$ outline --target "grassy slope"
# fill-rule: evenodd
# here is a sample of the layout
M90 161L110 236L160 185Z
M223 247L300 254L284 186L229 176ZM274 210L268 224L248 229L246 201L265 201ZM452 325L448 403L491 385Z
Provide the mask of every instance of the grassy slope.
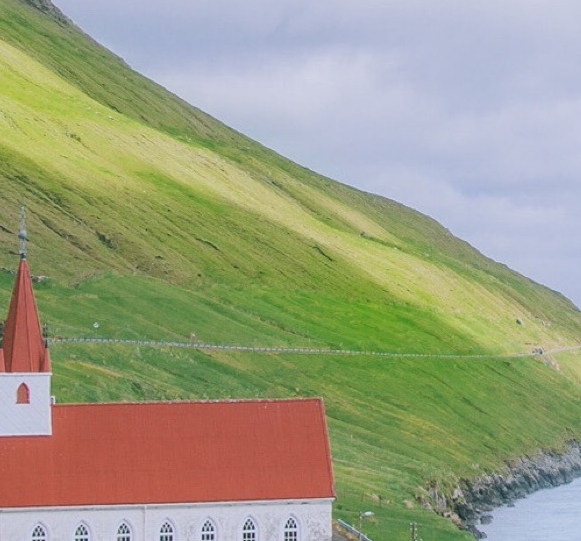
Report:
M193 331L206 342L278 345L311 345L421 353L529 351L535 345L549 346L574 344L581 324L578 312L566 299L486 259L430 219L393 202L342 186L285 160L174 97L130 70L119 60L67 24L54 20L20 0L0 0L0 221L1 265L12 269L17 202L24 198L29 210L30 258L33 271L53 277L36 288L41 310L56 335L77 336L93 334L92 322L99 321L102 335L135 338L187 337ZM369 526L375 539L407 538L408 521L414 519L431 532L424 539L460 539L465 536L427 511L406 506L429 480L447 485L456 475L473 474L498 466L504 458L547 445L556 445L581 431L577 413L581 396L574 352L561 355L562 373L531 358L509 360L298 356L119 347L54 345L55 392L61 401L201 397L322 395L326 398L339 494L337 513L351 520L362 506L375 508L376 518ZM6 306L12 276L0 274L0 298Z

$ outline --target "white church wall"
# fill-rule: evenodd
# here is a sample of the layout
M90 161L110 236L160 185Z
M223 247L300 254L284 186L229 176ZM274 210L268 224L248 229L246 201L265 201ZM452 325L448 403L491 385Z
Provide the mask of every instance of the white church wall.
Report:
M1 373L0 378L0 410L2 414L0 418L0 436L41 435L48 435L52 434L50 383L51 373ZM25 385L28 396L28 403L17 403L18 390L21 385Z
M215 529L213 541L242 541L243 526L249 518L256 525L256 541L284 541L285 524L292 517L297 526L297 541L331 541L332 501L328 499L311 500L269 501L238 503L145 505L3 509L0 515L0 540L5 541L129 541L118 537L119 528L123 523L127 524L131 533L130 541L201 541L203 525L209 520ZM33 532L39 524L46 533L46 540L33 539ZM82 523L86 528L88 539L75 538L75 533ZM171 527L171 537L161 537L161 528L167 522Z

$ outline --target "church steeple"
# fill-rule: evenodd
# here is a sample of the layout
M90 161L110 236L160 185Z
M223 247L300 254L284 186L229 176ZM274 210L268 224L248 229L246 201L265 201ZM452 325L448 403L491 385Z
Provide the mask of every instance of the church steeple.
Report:
M24 207L21 207L21 213L20 226L18 235L20 240L20 260L7 317L4 324L0 357L0 371L19 373L34 372L50 372L50 358L47 346L43 336L32 286L32 282L26 258L26 236Z
M22 207L19 231L20 249L20 260L6 321L0 325L0 436L44 436L52 434L51 397L50 393L51 377L50 359L47 344L40 324L26 256L26 232L24 220L24 211Z

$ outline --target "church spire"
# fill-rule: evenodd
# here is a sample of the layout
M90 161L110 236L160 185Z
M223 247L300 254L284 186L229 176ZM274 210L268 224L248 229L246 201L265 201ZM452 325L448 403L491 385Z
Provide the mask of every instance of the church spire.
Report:
M18 236L20 240L20 260L7 317L4 324L2 340L2 350L0 354L0 371L21 373L30 372L50 372L50 357L40 324L29 270L26 258L26 242L25 213L24 206L21 206L20 215L20 224Z

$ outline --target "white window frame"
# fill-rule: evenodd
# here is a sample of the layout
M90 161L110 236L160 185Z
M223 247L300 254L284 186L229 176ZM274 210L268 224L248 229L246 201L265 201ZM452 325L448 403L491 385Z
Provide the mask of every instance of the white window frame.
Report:
M41 524L36 524L32 531L31 536L31 541L48 541L48 533L46 527Z
M158 541L176 541L175 528L173 524L169 520L165 520L162 524L159 530L159 534Z
M289 516L286 521L284 525L283 534L283 541L299 541L300 537L299 536L299 524L297 519L293 516Z
M242 529L242 541L258 541L258 529L256 521L252 518L248 517L244 522Z
M75 529L73 540L76 541L90 541L91 539L90 531L87 525L82 521Z
M116 541L132 541L133 535L132 529L130 525L126 521L122 521L119 525L117 529L116 536Z
M217 529L214 521L209 518L207 518L203 523L200 536L201 541L217 541ZM208 527L211 529L206 529Z

